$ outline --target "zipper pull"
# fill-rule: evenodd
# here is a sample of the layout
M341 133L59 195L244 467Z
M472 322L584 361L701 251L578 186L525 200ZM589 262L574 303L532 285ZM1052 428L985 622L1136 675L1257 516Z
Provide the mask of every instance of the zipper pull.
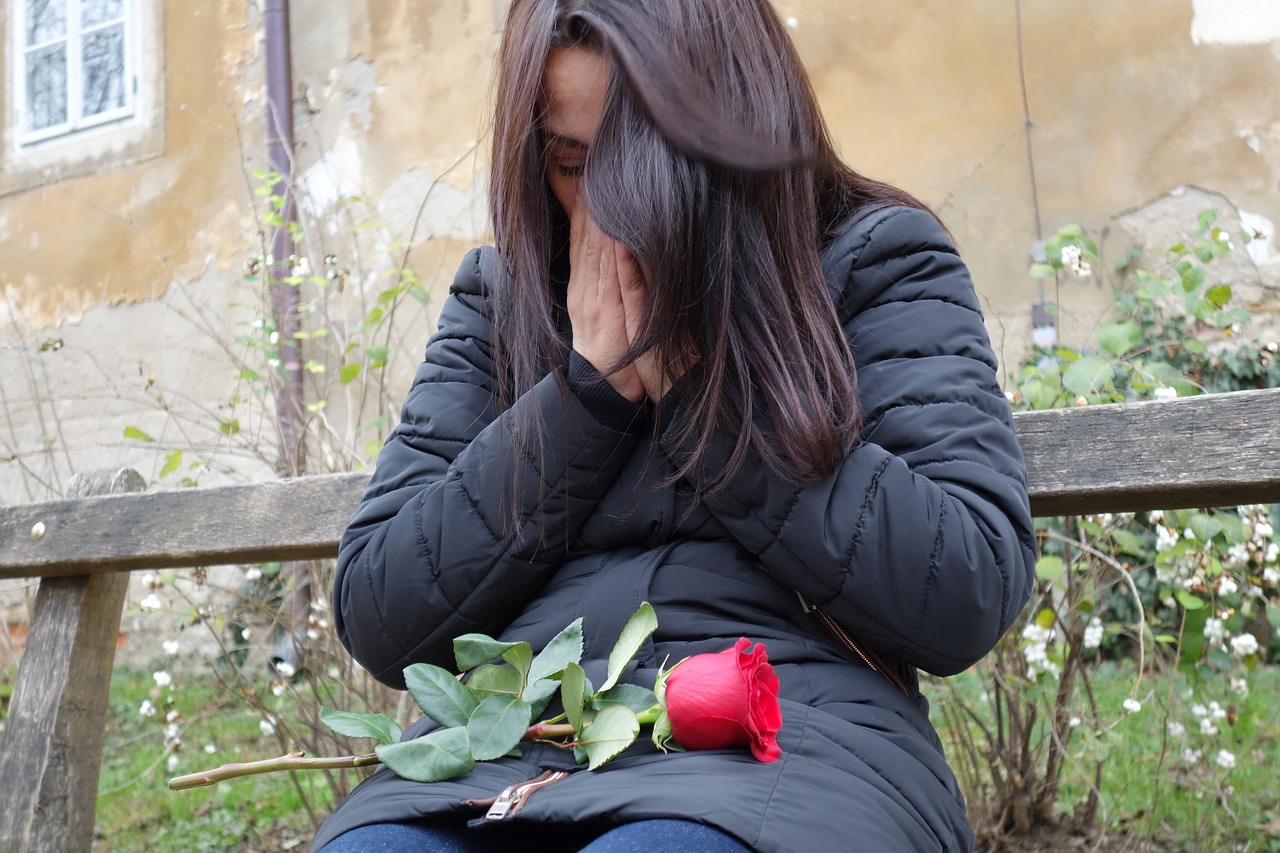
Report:
M568 772L561 770L549 770L531 780L510 786L499 793L485 815L485 819L498 821L507 819L523 808L529 798L539 790L568 776Z
M485 818L489 820L504 820L515 802L519 785L512 785L500 792L494 800L486 813Z
M802 609L805 614L811 614L818 610L817 607L809 603L799 591L792 589L798 599Z

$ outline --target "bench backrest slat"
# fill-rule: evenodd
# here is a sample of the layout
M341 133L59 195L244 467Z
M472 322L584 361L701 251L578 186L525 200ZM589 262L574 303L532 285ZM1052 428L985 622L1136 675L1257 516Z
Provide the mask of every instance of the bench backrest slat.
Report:
M1227 506L1280 502L1280 388L1148 402L1022 413L1015 417L1019 439L1027 459L1033 508L1037 516Z
M1015 416L1016 429L1027 458L1033 511L1039 516L1280 502L1280 388L1160 401L1023 413ZM78 575L88 573L330 557L336 554L338 540L357 505L367 474L310 476L248 485L129 495L0 508L0 578ZM44 525L44 537L33 540L31 530L38 521Z

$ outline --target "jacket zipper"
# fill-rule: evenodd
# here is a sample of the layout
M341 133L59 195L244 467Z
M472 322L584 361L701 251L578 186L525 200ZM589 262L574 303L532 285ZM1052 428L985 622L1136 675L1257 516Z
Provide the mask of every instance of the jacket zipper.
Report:
M884 666L882 662L873 660L836 620L818 606L810 605L797 591L797 595L806 611L815 615L826 629L857 655L868 667L882 676L906 695L910 697L910 692L901 678Z
M906 696L911 699L912 692L901 678L875 656L862 648L835 619L820 607L809 603L800 592L785 582L764 565L763 561L758 561L757 565L763 572L788 588L795 594L804 613L814 615L819 621L827 632L855 654L866 666L886 679Z
M513 816L521 810L533 794L545 787L568 776L568 772L561 770L548 770L533 779L509 786L500 792L489 807L484 819L499 821Z

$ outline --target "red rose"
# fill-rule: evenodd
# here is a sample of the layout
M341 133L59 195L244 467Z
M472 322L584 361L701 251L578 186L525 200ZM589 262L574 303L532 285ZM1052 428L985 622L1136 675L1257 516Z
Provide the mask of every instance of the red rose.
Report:
M782 721L778 699L779 681L767 658L765 644L758 644L749 652L745 652L752 642L742 637L734 647L721 652L696 655L684 660L671 670L665 681L665 701L674 739L686 749L695 750L749 745L755 758L763 762L773 762L782 755L775 738Z

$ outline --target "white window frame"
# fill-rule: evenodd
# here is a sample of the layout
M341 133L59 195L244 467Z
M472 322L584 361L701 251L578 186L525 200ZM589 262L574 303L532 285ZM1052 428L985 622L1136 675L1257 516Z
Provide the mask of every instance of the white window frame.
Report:
M12 47L14 82L11 90L15 96L17 143L20 148L135 116L138 98L137 54L137 10L133 0L122 2L125 106L83 118L82 64L84 36L107 26L115 26L116 22L83 30L81 26L81 0L66 0L66 34L58 40L67 44L67 122L29 132L25 130L27 113L27 68L26 57L29 50L43 45L28 46L25 42L26 29L25 0L15 2L15 22Z
M25 96L25 81L16 78L19 71L25 74L25 57L19 58L24 36L20 21L25 12L24 0L0 0L0 46L3 50L3 109L0 125L0 199L52 183L95 174L127 164L140 163L165 153L167 97L165 51L166 0L125 0L129 9L128 58L132 79L126 79L126 92L132 105L130 116L113 112L114 118L95 117L60 135L31 139L38 134L23 134L19 103Z

